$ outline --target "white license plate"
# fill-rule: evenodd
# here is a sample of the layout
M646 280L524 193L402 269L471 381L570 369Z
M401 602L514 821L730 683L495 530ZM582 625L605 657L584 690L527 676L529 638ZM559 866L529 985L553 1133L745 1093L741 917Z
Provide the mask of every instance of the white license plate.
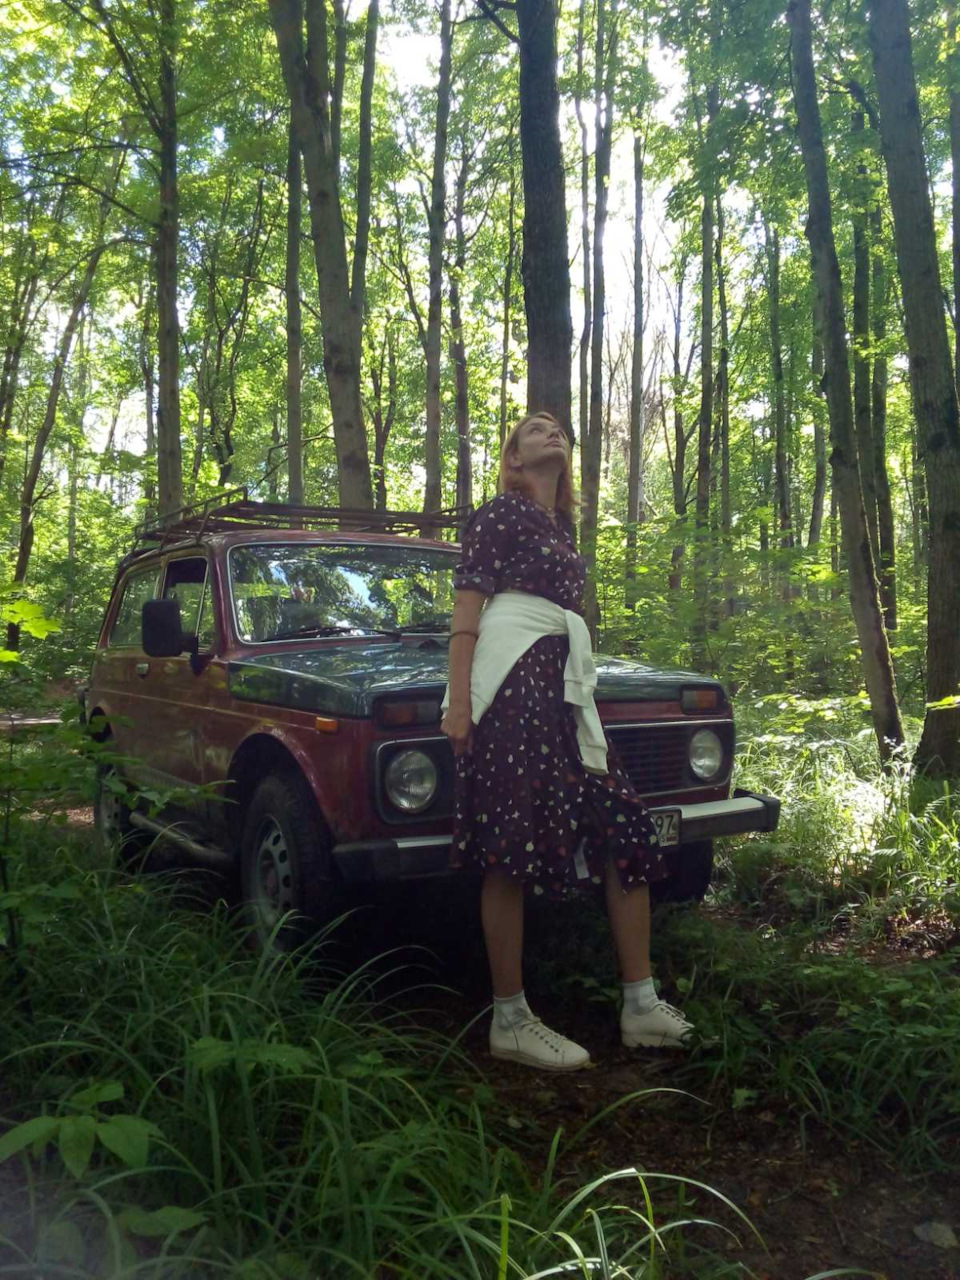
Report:
M667 810L652 815L660 846L670 846L679 844L680 834L680 810Z

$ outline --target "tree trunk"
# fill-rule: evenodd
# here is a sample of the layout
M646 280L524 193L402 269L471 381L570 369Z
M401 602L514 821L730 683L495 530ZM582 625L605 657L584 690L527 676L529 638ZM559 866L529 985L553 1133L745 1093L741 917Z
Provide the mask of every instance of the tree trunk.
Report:
M926 474L929 523L927 666L927 700L933 702L960 695L960 629L956 624L957 603L960 598L960 412L942 298L936 238L922 139L922 129L913 66L908 6L904 0L871 0L868 23L880 109L880 129L894 223L896 252L903 299L913 401ZM960 700L953 707L928 710L915 763L934 774L960 774Z
M429 295L426 332L426 420L424 512L436 512L442 507L441 404L442 309L443 262L446 220L446 187L445 174L450 96L453 28L451 18L451 0L441 0L441 52L437 93L437 112L429 213L429 249L428 253Z
M818 307L814 305L814 334L811 371L814 382L815 397L813 407L815 472L807 546L817 546L821 542L824 505L826 492L827 470L826 437L822 416L822 407L824 395L823 381L824 377L823 346L818 315Z
M587 0L580 0L578 20L575 110L580 133L581 254L582 262L583 321L578 349L578 427L581 475L586 475L588 467L589 409L589 361L592 324L591 261L590 237L589 142L588 128L583 108L585 32Z
M372 111L379 19L379 0L370 0L366 24L359 118L359 141L357 170L356 225L351 281L351 299L357 330L358 349L362 350L362 337L366 292L366 270L369 242L370 212L372 189Z
M789 468L783 363L782 354L780 302L780 247L778 230L770 227L765 220L764 225L768 272L769 309L775 454L774 483L780 533L780 545L783 550L793 548L792 519L788 474Z
M292 505L304 505L302 409L302 314L300 292L300 245L302 230L302 179L300 149L292 114L288 128L286 257L285 268L286 337L286 433L288 481L287 500Z
M595 199L592 259L593 297L588 434L581 485L581 553L587 565L587 589L585 601L585 615L594 635L599 621L594 578L604 420L603 381L605 290L604 238L608 206L608 186L612 145L616 51L616 0L611 5L611 37L608 45L606 27L606 0L597 0L597 21L595 87Z
M397 407L397 369L395 332L392 323L388 321L385 337L379 360L372 363L371 371L374 393L374 418L375 440L374 471L376 487L376 509L382 511L387 510L387 493L385 455L389 438L395 419ZM386 414L383 409L383 373L384 347L386 352L388 388L388 400Z
M861 162L858 166L859 188L855 202L854 223L853 341L854 345L854 414L862 494L875 566L880 567L880 556L874 459L875 453L872 431L871 381L869 352L870 348L870 250L867 226L867 213L863 203L866 195L862 190L866 177L866 168ZM859 111L852 114L852 126L855 146L864 129L864 115Z
M895 527L886 452L887 392L888 375L887 358L885 351L887 292L885 259L882 250L882 230L880 213L877 208L872 215L874 246L872 261L873 368L871 395L874 472L877 499L881 598L888 632L897 629L897 609Z
M450 275L450 293L451 325L450 354L455 368L457 443L456 506L464 511L472 506L472 471L468 368L461 310L460 283L464 276L466 255L465 212L465 199L469 173L469 157L465 153L457 175L455 198L455 243L456 247L454 268Z
M838 500L843 542L848 561L852 608L858 632L871 711L881 760L889 761L892 748L903 744L903 731L897 699L894 672L880 606L879 595L859 481L841 280L835 245L825 149L823 143L811 41L810 0L791 0L787 13L793 36L791 55L794 77L793 87L809 203L807 230L821 319L832 448L831 461Z
M634 295L630 394L625 597L627 608L634 611L637 600L637 584L636 565L638 538L638 526L643 517L642 500L642 462L645 422L644 385L644 329L645 315L643 261L644 244L643 229L645 140L636 132L633 139L634 173L634 218L633 273Z
M673 376L673 423L674 445L671 472L674 511L678 533L678 540L672 548L668 586L671 592L679 592L682 582L682 567L685 554L685 535L687 516L687 493L685 477L686 449L689 437L684 427L681 402L681 388L684 380L681 362L681 345L684 262L678 274L677 304L674 313L674 323L672 360Z
M52 370L43 420L36 436L24 479L20 502L20 522L17 558L12 581L15 588L25 583L34 541L34 520L38 483L49 439L55 425L65 370L70 357L75 335L92 286L98 264L106 246L101 240L90 256L83 277L75 295L67 321L59 343ZM14 651L19 650L20 628L17 623L8 623L6 649Z
M516 179L513 137L511 136L509 148L510 182L508 209L508 247L504 275L502 302L502 336L500 382L499 417L498 431L500 448L504 445L507 432L508 402L507 385L509 376L511 321L514 265L516 253L515 207L516 189Z
M714 376L713 357L714 291L714 181L712 173L704 176L701 218L701 270L700 395L695 517L694 590L696 608L693 629L693 662L698 669L706 671L708 663L707 641L709 602L709 529ZM712 123L718 111L718 89L715 84L708 87L708 115L703 161L711 162Z
M156 240L159 392L157 416L158 509L162 519L182 507L182 463L180 429L180 335L177 305L178 297L179 205L177 148L178 144L176 0L162 0L159 7L160 25L159 189L160 205Z
M950 6L948 24L948 43L947 70L949 85L949 124L952 180L951 187L953 291L954 339L954 369L957 388L960 395L960 53L956 7Z
M146 437L145 444L145 472L143 486L143 495L149 513L157 499L152 469L156 459L156 372L151 335L151 325L155 304L155 290L151 284L144 305L138 356L144 393Z
M563 150L560 133L557 70L557 0L516 0L520 50L520 123L524 196L522 273L528 342L527 407L530 412L544 410L554 414L567 430L571 431L571 361L572 331Z
M306 0L307 45L304 49L302 0L270 0L270 14L304 164L317 275L326 380L332 414L338 469L340 503L346 507L371 509L373 501L369 461L360 390L360 347L356 319L351 299L338 173L332 161L328 43L324 0Z
M728 617L733 616L735 609L735 589L731 574L732 538L732 511L730 465L730 344L725 262L723 248L725 223L721 197L718 189L716 200L716 238L715 259L718 303L720 316L720 348L717 373L716 390L720 402L719 423L720 517L722 552L724 566L724 585L725 611Z

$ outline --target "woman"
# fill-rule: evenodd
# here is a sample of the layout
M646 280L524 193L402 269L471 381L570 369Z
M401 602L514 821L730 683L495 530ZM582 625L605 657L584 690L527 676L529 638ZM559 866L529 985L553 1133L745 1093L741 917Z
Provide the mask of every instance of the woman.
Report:
M478 862L483 870L481 913L495 1001L489 1044L493 1055L550 1071L574 1071L590 1063L587 1050L548 1028L532 1013L522 992L523 888L557 897L603 882L623 982L622 1039L625 1046L682 1046L693 1030L678 1011L656 997L649 959L650 909L648 884L669 874L647 809L611 755L592 699L596 676L581 607L586 568L574 545L570 447L560 423L546 412L524 418L511 432L503 448L498 496L478 511L467 531L455 581L456 595L451 628L448 704L442 726L457 756L453 863Z

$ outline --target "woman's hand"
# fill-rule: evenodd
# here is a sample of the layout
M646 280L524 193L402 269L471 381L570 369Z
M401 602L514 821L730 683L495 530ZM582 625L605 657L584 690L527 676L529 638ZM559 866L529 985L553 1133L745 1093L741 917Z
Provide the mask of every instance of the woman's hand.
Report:
M472 750L473 727L470 706L450 706L444 715L441 726L441 730L450 740L455 756L467 754Z

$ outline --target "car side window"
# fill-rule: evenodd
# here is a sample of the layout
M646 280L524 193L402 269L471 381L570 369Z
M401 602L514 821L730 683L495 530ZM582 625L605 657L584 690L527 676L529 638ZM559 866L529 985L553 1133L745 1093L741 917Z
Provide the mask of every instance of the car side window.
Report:
M207 562L205 557L187 557L168 561L163 588L163 599L176 599L180 605L182 630L188 633L198 633L199 629L207 579Z
M124 583L122 596L109 639L110 646L131 646L142 647L142 607L145 602L155 597L158 579L157 566L131 574Z
M198 648L201 653L214 649L216 645L216 623L213 599L213 591L212 576L208 573L205 583L198 626Z

